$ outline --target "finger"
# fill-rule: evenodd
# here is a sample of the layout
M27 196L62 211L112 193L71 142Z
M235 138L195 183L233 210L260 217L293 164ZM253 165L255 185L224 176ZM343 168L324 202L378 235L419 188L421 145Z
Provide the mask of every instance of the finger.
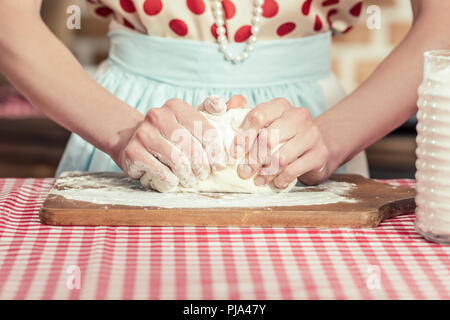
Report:
M197 109L201 111L207 112L211 114L222 114L226 112L227 110L227 105L222 97L214 95L210 95L212 96L207 97L204 101Z
M312 170L303 175L298 177L298 181L299 179L303 184L308 185L316 185L318 184L325 179L330 175L329 173L328 166L326 163L325 165L318 169L314 170Z
M303 108L290 108L279 118L272 123L268 128L261 129L249 153L257 153L257 162L252 165L252 175L262 167L272 163L271 167L275 164L274 162L275 158L271 158L274 152L286 142L293 138L300 132L305 132L305 124L307 119L310 119L309 112ZM289 150L296 150L294 145L293 148ZM260 183L262 179L258 179Z
M178 122L190 132L202 145L206 153L211 168L217 170L224 169L227 163L227 159L225 149L222 138L216 128L210 124L204 116L200 112L183 101L179 99L171 99L164 105L173 112Z
M277 150L272 157L272 161L273 162L268 165L264 165L255 176L254 181L255 185L257 186L261 186L269 184L276 176L276 175L280 170L280 163L279 154ZM273 160L276 159L278 160Z
M272 154L268 164L263 165L259 172L259 175L254 179L258 178L259 183L267 184L271 183L274 178L283 171L285 167L286 167L310 150L316 145L319 135L316 130L304 128L294 137L288 141ZM261 178L257 177L261 176Z
M256 161L255 158L252 158L254 155L253 156L249 153L245 155L245 156L241 163L238 166L238 170L237 168L238 176L242 179L248 179L252 177L252 168L251 163L253 163Z
M157 128L147 123L143 123L140 129L136 133L136 137L141 144L153 155L160 161L170 168L177 177L181 185L185 187L192 187L196 184L196 180L191 168L190 162L184 153L163 137L157 129Z
M267 146L267 141L269 138L267 129L262 129L256 140L256 142L251 149L246 155L246 166L241 166L243 165L238 166L238 173L241 178L246 179L252 177L256 171L260 169L263 163L258 159L270 159L270 155L267 154L267 149L264 147ZM263 148L258 148L261 146Z
M306 153L301 157L286 167L284 169L273 181L275 186L282 189L286 188L289 184L291 182L308 172L314 170L318 170L322 168L326 163L326 153L320 148L316 148Z
M131 143L125 150L124 172L134 179L141 179L141 183L145 186L148 186L161 192L165 192L173 189L179 184L179 180L171 171L171 170L143 148L136 143Z
M291 108L290 104L286 99L278 98L258 105L248 113L240 127L233 141L233 146L231 149L231 154L233 157L238 158L242 156L242 151L248 153L255 140L260 129L267 127L284 113L287 109Z
M227 105L227 110L238 108L249 108L248 103L245 97L241 95L233 95L228 101L226 105Z
M174 115L170 110L162 108L154 108L147 113L146 118L150 123L158 129L162 136L185 154L188 158L193 172L196 177L201 180L205 180L210 174L210 169L206 154L202 146L198 140L194 138L186 128L180 125Z

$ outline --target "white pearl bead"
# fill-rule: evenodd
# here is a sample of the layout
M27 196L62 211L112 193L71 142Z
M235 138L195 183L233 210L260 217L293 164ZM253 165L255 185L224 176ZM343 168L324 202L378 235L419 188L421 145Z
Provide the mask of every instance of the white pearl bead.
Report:
M233 61L234 63L238 63L242 61L241 57L239 56L235 57L234 56Z
M216 25L219 26L223 26L224 24L224 19L220 18L217 18L216 21Z
M261 20L261 19L260 17L256 17L256 16L252 18L252 24L254 25L258 24Z
M234 63L239 63L245 60L249 57L249 53L254 50L253 44L257 41L256 35L259 33L260 29L258 25L260 23L263 10L262 11L262 6L266 0L254 0L253 3L254 3L253 16L250 22L251 24L251 35L248 40L245 48L243 52L239 55L235 56L229 51L227 46L228 40L225 34L226 34L227 30L225 25L224 16L223 6L221 0L215 0L213 6L215 16L216 32L218 36L217 39L219 46L220 51L224 54L225 59Z
M260 16L262 13L262 8L258 7L254 9L254 13L256 16Z
M227 40L226 36L222 34L222 36L221 34L218 38L218 40L220 43L224 43L228 41Z
M224 34L226 33L226 29L222 26L220 27L218 27L217 30L217 34L222 35L220 34Z

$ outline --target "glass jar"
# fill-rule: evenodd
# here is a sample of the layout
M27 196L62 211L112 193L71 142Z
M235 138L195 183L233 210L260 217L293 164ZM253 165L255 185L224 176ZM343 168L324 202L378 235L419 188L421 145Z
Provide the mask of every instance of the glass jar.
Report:
M419 97L418 102L417 147L416 152L417 156L416 167L417 192L416 201L417 206L416 213L416 230L428 240L441 243L450 243L450 50L438 50L425 52L424 79L418 90Z

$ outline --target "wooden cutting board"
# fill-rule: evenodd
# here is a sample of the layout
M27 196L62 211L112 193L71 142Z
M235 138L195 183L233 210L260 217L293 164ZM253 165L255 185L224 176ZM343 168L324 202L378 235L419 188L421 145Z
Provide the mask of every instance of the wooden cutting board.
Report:
M245 194L205 193L201 194L177 193L162 194L142 188L138 181L133 180L120 173L88 173L72 172L58 179L40 211L40 219L42 223L52 225L131 226L264 226L287 227L348 227L353 228L374 227L384 220L401 214L415 212L415 190L411 188L393 186L376 182L358 175L333 175L328 182L314 187L296 186L292 192L273 194Z

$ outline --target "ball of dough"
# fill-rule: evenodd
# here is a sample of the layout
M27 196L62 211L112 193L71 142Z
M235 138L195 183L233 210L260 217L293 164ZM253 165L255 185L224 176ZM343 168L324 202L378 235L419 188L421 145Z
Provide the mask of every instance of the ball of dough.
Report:
M209 192L213 193L217 192L224 193L260 193L289 192L295 185L297 181L293 181L286 189L278 189L272 184L257 187L254 183L253 177L245 180L240 178L237 173L237 167L243 159L229 159L227 167L222 170L214 172L205 180L201 181L194 187L190 188L186 188L179 185L172 189L168 190L160 188L148 178L146 173L141 179L141 183L146 186L161 192ZM247 114L252 109L231 109L225 113L221 114L213 114L202 112L205 117L218 131L227 149L231 144L236 132Z

